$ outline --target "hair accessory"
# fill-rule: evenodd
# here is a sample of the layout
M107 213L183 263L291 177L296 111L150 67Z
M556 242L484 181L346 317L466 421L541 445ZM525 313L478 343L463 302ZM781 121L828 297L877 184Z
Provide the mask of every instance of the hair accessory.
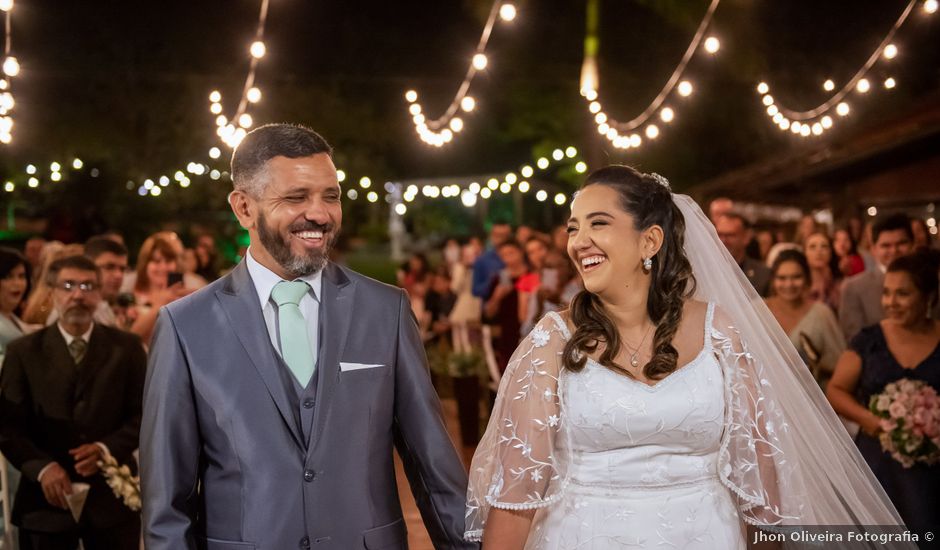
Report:
M671 187L669 181L664 177L657 173L650 173L646 175L667 189L671 191Z

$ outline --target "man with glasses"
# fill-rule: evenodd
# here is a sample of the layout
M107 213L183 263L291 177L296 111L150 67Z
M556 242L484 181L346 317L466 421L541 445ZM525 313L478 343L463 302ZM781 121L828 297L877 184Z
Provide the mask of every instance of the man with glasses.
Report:
M98 461L110 454L121 464L130 464L138 441L146 357L138 337L95 322L93 315L102 299L100 271L93 261L85 256L71 256L53 262L46 281L53 289L53 302L59 321L9 344L0 375L0 450L23 475L15 498L11 521L20 528L21 550L74 550L81 539L86 550L139 548L140 518L116 498L99 472ZM67 503L75 482L89 483L90 489L77 522Z

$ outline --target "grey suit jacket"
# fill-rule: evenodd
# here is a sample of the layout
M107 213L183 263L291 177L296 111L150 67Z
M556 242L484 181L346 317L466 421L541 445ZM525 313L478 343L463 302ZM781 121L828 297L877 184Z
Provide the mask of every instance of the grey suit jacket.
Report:
M744 261L740 266L745 275L760 296L765 297L769 295L771 275L771 270L761 262L747 256Z
M884 313L881 303L881 299L884 275L879 268L858 274L849 278L843 283L839 313L839 319L846 339L850 341L861 329L879 322L883 319Z
M141 446L144 531L147 550L207 549L211 550L354 549L407 549L406 531L400 507L393 460L393 447L397 447L426 525L436 548L476 548L462 540L467 477L444 428L439 402L430 382L423 347L405 293L330 263L324 270L321 304L322 328L315 400L304 399L304 405L314 409L309 441L303 437L282 376L284 367L270 341L257 295L244 261L227 276L161 310L153 341L145 394ZM342 371L340 362L383 366Z

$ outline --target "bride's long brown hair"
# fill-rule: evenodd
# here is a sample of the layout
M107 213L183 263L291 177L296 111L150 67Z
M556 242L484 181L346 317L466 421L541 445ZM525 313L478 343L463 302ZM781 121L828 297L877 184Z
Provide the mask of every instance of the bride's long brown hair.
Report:
M677 369L678 353L672 342L681 321L684 303L694 293L696 282L684 250L685 219L672 199L670 190L650 175L641 173L629 166L613 165L595 171L588 176L581 189L594 185L603 185L616 191L620 199L620 208L632 217L636 231L643 231L655 225L662 227L664 238L660 251L653 257L647 305L649 319L656 325L653 358L643 368L644 377L658 381ZM598 361L602 366L630 375L613 361L621 351L621 339L615 324L606 311L598 296L585 289L578 293L572 301L569 311L570 319L576 328L563 353L563 364L566 369L576 372L584 368L588 354L594 353L600 344L606 344Z

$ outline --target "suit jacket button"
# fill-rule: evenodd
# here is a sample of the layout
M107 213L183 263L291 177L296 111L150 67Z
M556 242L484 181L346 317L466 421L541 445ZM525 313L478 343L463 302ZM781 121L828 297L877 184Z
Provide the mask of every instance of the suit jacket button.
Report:
M304 479L306 482L310 482L314 479L315 475L315 471L309 469L304 471Z
M299 542L299 546L300 548L305 550L310 548L310 540L308 536L304 536Z
M309 409L313 408L315 403L314 399L310 398L308 398L303 401L303 407L307 409Z

